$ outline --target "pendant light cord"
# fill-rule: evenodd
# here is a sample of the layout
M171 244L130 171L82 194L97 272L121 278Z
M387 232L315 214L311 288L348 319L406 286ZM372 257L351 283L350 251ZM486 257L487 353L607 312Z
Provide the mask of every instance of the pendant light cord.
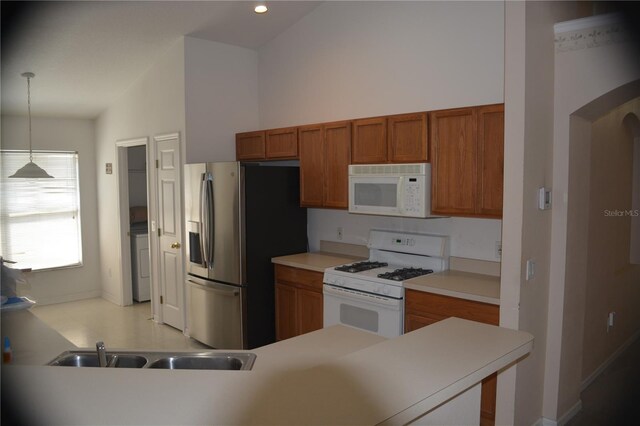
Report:
M29 140L30 162L32 162L33 161L32 156L32 132L31 113L31 109L30 88L30 77L27 77L28 95L28 116L29 136Z

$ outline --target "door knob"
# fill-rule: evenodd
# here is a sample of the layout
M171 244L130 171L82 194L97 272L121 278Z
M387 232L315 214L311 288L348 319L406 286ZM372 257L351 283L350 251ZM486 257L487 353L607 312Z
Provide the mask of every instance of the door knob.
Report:
M171 244L171 248L175 249L179 249L181 246L182 245L178 242L176 242Z

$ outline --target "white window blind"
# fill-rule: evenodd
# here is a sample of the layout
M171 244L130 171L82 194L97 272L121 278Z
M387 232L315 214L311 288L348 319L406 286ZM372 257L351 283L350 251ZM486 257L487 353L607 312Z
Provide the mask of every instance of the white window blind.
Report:
M14 268L31 268L35 270L81 265L82 259L78 169L78 155L74 152L33 152L33 161L55 178L51 179L36 179L8 178L29 161L29 151L2 151L0 159L0 203L0 229L1 253L4 258L17 262Z

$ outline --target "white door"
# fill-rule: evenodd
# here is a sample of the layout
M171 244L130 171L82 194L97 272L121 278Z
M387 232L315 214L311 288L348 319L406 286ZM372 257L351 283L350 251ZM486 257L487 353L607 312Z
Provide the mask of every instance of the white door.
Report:
M158 207L159 263L160 271L159 277L162 318L163 322L181 330L184 330L183 312L184 306L183 247L181 204L181 191L182 187L181 176L180 145L178 134L160 137L155 137L156 145L157 173Z

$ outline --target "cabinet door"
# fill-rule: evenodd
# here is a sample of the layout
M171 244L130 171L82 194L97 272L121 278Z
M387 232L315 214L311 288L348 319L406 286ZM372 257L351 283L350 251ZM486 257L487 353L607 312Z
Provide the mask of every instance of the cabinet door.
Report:
M323 199L324 193L323 188L326 177L324 173L324 144L321 125L314 126L299 127L299 148L300 170L300 204L304 207L321 207L323 204Z
M265 158L265 131L256 131L254 132L236 133L236 160L259 160Z
M299 335L323 328L323 296L321 292L297 288L297 326Z
M388 154L386 121L386 117L380 117L376 118L362 119L353 121L352 161L355 164L383 163L387 162Z
M284 159L291 158L298 158L298 152L297 127L293 127L289 128L266 130L266 159L275 159L280 158Z
M502 218L503 192L504 146L504 104L487 106L478 108L478 212L481 215Z
M430 315L426 314L418 315L414 313L407 313L405 316L405 322L404 326L405 330L405 333L433 324L445 318L435 315Z
M275 299L276 321L276 340L278 341L290 338L298 335L296 312L296 288L292 286L275 283Z
M458 109L432 112L430 117L431 127L432 196L431 205L433 213L441 214L466 215L474 215L476 203L477 183L477 151L476 128L476 108L471 108Z
M427 117L426 113L418 113L414 114L409 114L397 115L388 117L388 131L389 161L401 163L424 162L428 161L427 132Z
M324 194L323 205L326 207L347 209L348 205L348 168L351 158L351 121L344 122L324 124Z

